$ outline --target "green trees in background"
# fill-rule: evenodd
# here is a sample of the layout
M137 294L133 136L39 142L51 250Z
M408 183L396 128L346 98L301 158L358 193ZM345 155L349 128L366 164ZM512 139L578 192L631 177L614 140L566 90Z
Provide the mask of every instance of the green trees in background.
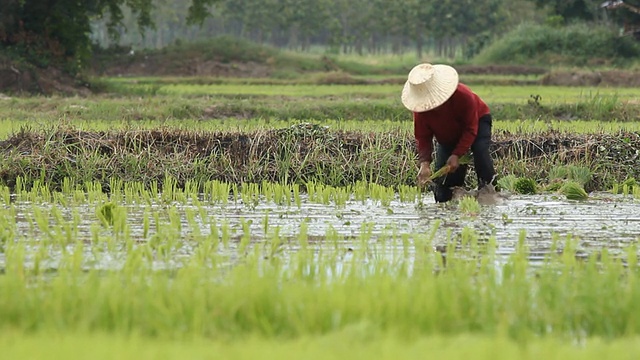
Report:
M186 2L167 0L4 0L0 14L0 48L17 53L33 62L44 65L54 60L66 64L72 71L81 67L91 54L93 42L101 46L122 45L138 48L161 48L179 41L191 41L223 35L232 35L279 47L307 51L320 44L326 52L366 54L386 52L402 53L413 49L420 58L427 51L443 57L474 56L493 40L524 22L542 22L550 18L562 23L593 21L614 23L625 26L640 18L626 8L604 11L599 0L375 0L194 0ZM626 0L629 4L640 5L640 0Z
M540 8L546 8L550 10L551 15L559 16L566 21L583 20L590 21L598 19L601 12L600 9L600 5L604 0L529 0L536 4Z
M305 51L315 44L325 45L330 53L355 53L359 54L387 52L401 53L414 48L420 57L427 47L444 56L458 54L463 46L494 33L531 18L532 6L525 0L515 0L518 4L501 0L262 0L222 0L211 9L212 16L204 20L202 28L193 28L186 20L185 7L165 0L154 0L154 9L150 15L157 28L143 33L135 30L135 16L131 16L125 24L129 31L122 42L135 47L161 47L172 43L179 39L189 41L225 34L233 35L276 46ZM104 30L106 23L95 22L96 40L102 44L109 44Z
M91 24L96 19L103 19L104 29L113 38L117 38L120 33L117 28L124 24L126 15L131 14L127 20L134 19L137 26L142 29L151 28L155 25L151 20L151 12L156 6L156 0L4 0L0 16L0 47L9 51L14 52L40 65L46 65L50 62L57 62L66 66L70 72L82 66L83 61L87 60L91 53ZM185 15L190 22L200 22L208 15L207 8L217 0L193 0Z

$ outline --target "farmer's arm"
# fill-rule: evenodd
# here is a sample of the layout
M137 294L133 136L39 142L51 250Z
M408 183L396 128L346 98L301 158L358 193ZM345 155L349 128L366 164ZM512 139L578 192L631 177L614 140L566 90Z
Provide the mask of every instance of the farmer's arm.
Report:
M454 155L460 157L468 152L476 138L478 130L478 123L479 119L477 105L473 95L457 92L454 95L455 107L460 112L457 115L460 122L462 133L457 144L452 153Z
M433 133L431 129L427 126L427 122L425 118L425 113L419 112L413 112L414 124L414 132L417 143L418 153L419 160L421 164L424 162L431 163L432 159L433 143Z

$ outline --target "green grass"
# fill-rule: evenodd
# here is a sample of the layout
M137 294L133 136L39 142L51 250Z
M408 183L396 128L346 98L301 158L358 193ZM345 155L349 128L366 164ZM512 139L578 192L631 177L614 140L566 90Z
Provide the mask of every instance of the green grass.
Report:
M109 115L110 119L96 120L89 120L89 115L75 116L69 116L60 120L54 115L40 115L39 120L31 119L34 114L24 114L30 118L19 120L0 119L0 140L4 140L24 129L36 132L46 131L58 127L70 126L81 131L105 131L116 130L125 131L161 129L171 131L181 130L186 131L195 130L201 132L253 132L273 128L284 128L310 122L294 119L286 120L260 119L229 119L205 121L194 119L175 119L159 120L154 116L150 114L151 119L141 120L121 120L117 114ZM524 136L546 133L550 131L555 133L580 135L587 134L614 134L624 132L640 132L640 126L639 122L564 121L560 120L550 121L528 119L526 120L493 120L493 134L508 134ZM376 133L400 133L408 136L412 135L413 124L409 115L403 121L379 120L369 120L347 121L338 119L328 120L310 120L311 123L326 126L335 131L356 131ZM153 108L149 107L146 111L153 112Z
M239 359L277 358L334 359L340 358L357 359L419 359L430 358L453 359L524 359L576 360L625 359L633 360L640 356L640 349L637 338L633 337L610 341L595 338L574 344L555 339L541 339L531 340L525 346L505 338L468 335L450 337L435 336L413 339L403 339L393 336L368 335L365 329L356 327L330 336L308 337L295 340L275 341L252 338L244 341L213 341L205 339L195 339L183 341L156 340L137 337L124 337L105 334L55 334L19 335L11 333L3 333L0 342L5 357L13 359L37 359L46 358L83 359L90 357L97 360L108 359L212 359L216 358Z
M129 89L144 88L155 86L154 91L158 94L186 96L199 96L234 95L238 97L265 96L312 97L341 96L346 98L360 96L385 95L391 97L399 97L402 89L402 81L397 84L329 85L307 84L292 84L272 82L266 85L260 83L266 80L260 80L238 79L222 83L219 79L215 79L216 83L206 83L206 78L189 80L185 79L176 84L171 81L156 78L146 79L136 78L130 79L124 78L104 79L106 84L110 83L124 85ZM525 104L531 101L531 95L540 95L542 104L556 104L592 101L603 98L615 97L621 101L636 99L640 94L640 90L635 88L579 87L571 87L532 85L527 86L505 85L489 85L479 84L473 86L473 91L482 97L487 103L510 103Z
M55 123L62 119L81 126L83 122L115 121L127 123L134 127L138 124L151 122L159 126L176 121L212 120L213 124L205 121L197 128L217 125L229 118L275 120L323 121L348 120L411 121L411 115L400 103L400 85L268 85L260 84L248 85L236 84L196 85L184 84L172 86L160 85L150 94L141 88L157 85L127 84L117 79L116 84L132 94L127 96L98 96L87 98L36 97L24 98L19 97L2 101L6 106L0 107L0 119L11 120L26 120L34 125ZM600 89L528 86L479 86L474 88L489 104L495 120L543 120L547 122L560 120L633 121L640 115L640 107L633 101L640 93L637 89ZM163 92L172 93L177 93L169 95L158 95ZM198 95L184 95L195 91Z

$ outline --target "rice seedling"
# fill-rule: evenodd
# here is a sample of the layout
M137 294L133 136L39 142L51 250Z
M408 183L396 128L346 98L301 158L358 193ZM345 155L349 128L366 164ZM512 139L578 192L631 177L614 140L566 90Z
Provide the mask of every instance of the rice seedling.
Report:
M458 203L458 209L464 214L472 216L475 216L479 214L481 210L481 207L476 198L471 196L463 196Z
M441 177L446 175L447 174L451 171L451 169L449 165L445 165L436 171L430 176L429 180L434 180ZM472 158L470 154L465 154L459 158L459 164L462 165L466 165L471 163L473 159Z
M614 183L611 192L615 194L620 194L627 195L632 194L636 197L635 195L640 186L634 177L628 177L620 183Z
M415 202L417 198L418 194L418 190L416 186L413 186L401 185L399 186L398 187L398 193L399 201L404 202Z
M16 226L13 206L0 210L1 239L18 239L0 241L5 257L0 259L5 275L0 278L0 291L12 295L0 299L0 319L4 330L69 333L77 331L150 337L229 337L292 338L335 333L365 321L384 337L397 333L421 337L436 334L463 334L470 330L493 337L497 328L503 328L511 339L570 335L588 328L589 335L625 334L634 322L618 323L607 315L610 301L624 319L633 319L636 302L624 302L618 283L636 281L631 249L624 266L616 257L595 257L585 262L575 260L573 245L564 244L564 256L551 251L544 266L531 265L527 257L526 232L521 234L515 255L498 258L496 239L466 226L455 234L440 221L428 221L420 231L408 232L393 224L381 230L377 221L362 220L350 225L329 225L319 234L313 217L295 216L296 222L282 227L276 222L287 201L274 202L277 196L291 197L294 187L284 184L249 184L238 187L240 203L222 206L221 200L211 195L211 205L193 203L188 190L174 189L169 197L145 195L138 185L112 182L113 187L123 189L112 212L113 225L104 228L100 219L94 217L89 228L80 220L79 210L69 215L60 207L30 208L33 230L27 233ZM339 203L348 193L347 210L370 195L363 205L390 204L390 188L364 182L340 189L310 182L306 187L318 202ZM473 198L461 200L457 210L465 215L480 216L480 207ZM228 183L208 183L209 191L232 199ZM558 298L573 299L572 306L586 310L567 313L566 307L558 305ZM258 207L246 209L241 197L258 198ZM25 200L44 193L40 187L22 193ZM446 244L446 257L435 251L436 244ZM89 231L90 241L81 241L82 231ZM119 221L140 213L139 220ZM417 194L417 188L406 188L407 194ZM270 211L255 211L269 203ZM90 205L98 209L109 201ZM140 200L151 196L152 205ZM346 232L338 227L346 226L354 230ZM588 279L590 286L578 286ZM51 266L57 273L47 275Z
M108 202L96 208L96 215L101 222L105 226L109 226L113 225L114 221L114 214L116 211L116 204L112 202Z
M351 251L352 260L343 263L338 256L316 257L300 251L297 255L284 251L287 247L278 228L270 229L265 246L252 248L247 240L251 233L249 222L244 222L238 249L244 263L221 272L216 268L205 269L204 263L223 264L223 259L205 247L201 249L195 262L176 257L180 250L173 241L178 237L176 223L164 227L149 243L127 255L128 267L110 274L83 270L83 250L78 246L61 261L69 265L52 280L16 276L26 272L25 260L31 250L19 244L10 244L7 250L6 275L0 282L0 288L16 295L3 298L0 314L4 324L17 328L30 324L41 330L78 330L85 326L98 330L116 329L124 334L173 334L176 326L193 335L212 333L258 334L265 337L332 332L362 321L373 321L372 326L383 331L396 330L409 333L446 332L452 322L462 329L475 327L490 335L495 327L505 326L515 334L546 333L534 324L541 323L553 325L555 332L575 330L574 318L583 319L580 326L591 334L603 334L607 327L620 334L627 331L628 322L619 323L605 315L612 305L631 318L635 308L632 302L615 301L617 285L610 283L612 278L627 274L626 282L638 281L617 261L606 257L595 272L594 262L581 263L561 255L549 258L550 270L536 269L538 276L530 276L525 253L517 253L502 267L503 277L496 277L495 265L490 258L480 262L468 261L468 253L451 246L447 250L447 271L437 275L432 272L439 258L429 250L430 239L427 235L411 234L399 246L413 247L413 243L427 245L414 250L420 253L423 263L412 271L399 271L401 264L387 261L383 257L369 258L374 250L369 244L372 237L371 225L361 224L357 244L367 249ZM574 305L584 307L589 312L567 312L566 306L559 307L553 296L570 296L575 299L601 297L604 290L613 292L606 297L612 304L601 309L602 304L576 300ZM172 271L173 275L150 271L143 254L146 247L160 263L168 264L169 259L191 265ZM465 231L460 239L474 254L483 252L475 231ZM343 241L334 233L327 232L328 242L338 245ZM519 320L513 323L504 318L505 312ZM156 309L164 311L162 320L155 317ZM527 288L541 288L544 292L521 291ZM300 269L314 269L301 272L307 281L299 281ZM326 318L327 314L340 313L340 318ZM219 276L230 281L206 281ZM375 267L366 266L366 259L374 261ZM299 242L307 241L302 233ZM588 279L589 286L580 284Z

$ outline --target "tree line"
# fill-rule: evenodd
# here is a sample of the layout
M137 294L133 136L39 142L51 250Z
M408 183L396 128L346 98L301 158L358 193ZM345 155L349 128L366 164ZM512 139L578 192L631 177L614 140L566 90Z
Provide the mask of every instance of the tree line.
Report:
M421 56L427 49L442 56L459 56L464 48L466 56L472 56L484 45L523 22L552 22L557 25L578 21L601 22L620 28L634 22L638 23L639 15L625 7L616 6L616 10L604 10L603 0L319 0L194 0L188 1L158 0L2 0L4 4L0 13L0 49L17 53L34 60L57 59L80 66L91 55L92 43L103 46L128 45L138 48L160 48L179 41L191 41L222 35L234 35L261 43L305 51L320 45L330 53L353 53L362 54L388 52L398 53L413 49ZM640 6L640 0L624 0L625 5Z
M483 42L493 34L502 32L529 16L538 13L530 2L522 0L514 4L505 0L314 0L221 0L211 7L209 16L203 22L201 27L188 23L186 15L186 5L171 0L154 0L154 9L150 14L157 27L144 32L124 30L135 29L135 16L131 14L120 29L121 33L120 43L143 47L161 48L176 41L195 40L223 34L238 36L260 43L306 51L315 45L321 45L332 53L358 53L404 52L407 48L415 49L420 56L426 47L444 55L452 55L463 45L474 42ZM111 44L104 21L94 23L94 39L101 44Z

